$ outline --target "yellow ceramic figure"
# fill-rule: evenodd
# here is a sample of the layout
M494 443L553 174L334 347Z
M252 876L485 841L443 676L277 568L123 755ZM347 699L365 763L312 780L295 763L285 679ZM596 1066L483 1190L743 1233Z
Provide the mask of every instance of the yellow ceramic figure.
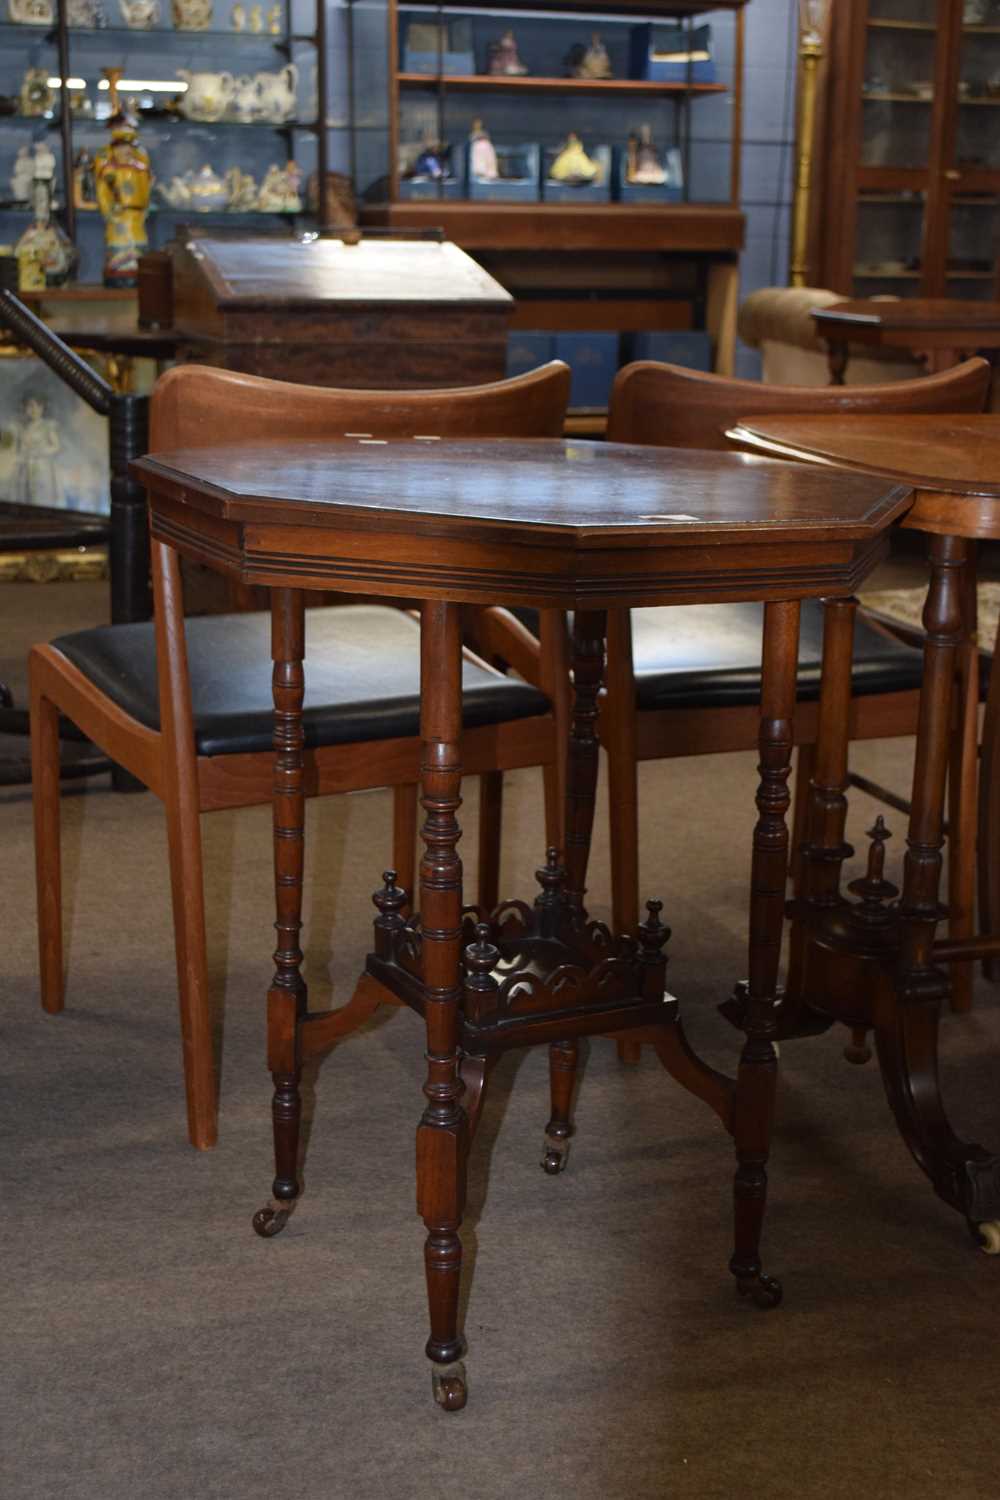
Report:
M579 138L574 132L570 132L562 149L553 161L549 170L550 179L557 182L584 184L598 182L601 177L601 165L588 157Z
M133 286L137 284L139 256L148 244L145 222L151 193L152 177L148 153L138 144L136 126L119 105L116 86L118 70L106 70L111 84L113 114L109 121L112 139L95 153L93 169L98 206L105 220L105 244L104 283L108 286Z

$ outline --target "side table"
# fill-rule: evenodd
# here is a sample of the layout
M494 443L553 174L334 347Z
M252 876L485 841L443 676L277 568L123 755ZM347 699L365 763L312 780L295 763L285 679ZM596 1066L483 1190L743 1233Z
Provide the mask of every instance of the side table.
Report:
M904 1140L940 1196L963 1215L986 1250L1000 1254L1000 1157L956 1136L945 1113L938 1077L938 1023L950 983L944 965L1000 960L1000 672L992 673L983 731L979 791L980 922L985 931L974 933L974 895L954 866L948 901L958 907L957 938L937 942L945 786L951 759L952 818L965 818L964 840L974 842L978 665L976 642L974 541L1000 538L1000 416L848 416L744 419L728 436L744 448L816 463L818 472L831 473L831 464L861 476L877 475L914 487L914 505L902 524L929 534L930 582L924 612L924 665L902 895L883 878L885 828L876 821L867 877L847 887L859 900L852 904L840 893L840 866L851 850L843 843L853 603L835 607L836 660L823 678L828 697L806 831L804 896L796 911L798 966L785 1024L793 1030L807 1012L841 1020L858 1030L874 1029L884 1086Z
M844 385L851 343L898 348L928 355L928 374L956 365L969 354L1000 348L1000 302L984 302L956 299L907 298L898 300L854 299L811 310L818 336L827 342L831 385Z
M735 1141L735 1249L729 1265L740 1292L764 1307L780 1301L781 1285L763 1272L760 1251L777 1068L778 982L788 844L786 820L801 598L849 595L887 550L887 528L910 504L907 487L732 455L565 441L438 443L430 436L406 442L242 445L151 455L132 466L149 491L153 540L272 591L275 774L274 827L278 947L267 1005L277 1171L271 1205L256 1216L255 1227L267 1237L281 1229L297 1197L301 1065L362 1021L385 999L405 1003L424 1018L427 1033L425 1107L417 1129L418 1208L427 1229L425 1253L434 1395L447 1410L465 1406L466 1382L458 1317L466 1163L491 1069L505 1048L548 1043L553 1101L542 1164L553 1173L565 1165L578 1038L599 1032L649 1042L670 1074L712 1109ZM749 979L738 991L745 1039L735 1081L702 1063L684 1039L677 1000L665 991L667 931L655 900L637 933L616 935L587 917L583 902L597 778L596 721L608 607L765 600L759 771L750 896ZM335 1012L310 1012L300 946L303 858L303 590L313 588L422 599L423 854L418 917L403 917L407 896L388 871L378 892L373 949L352 1000ZM463 906L458 815L461 783L460 606L497 604L574 609L575 699L571 731L565 854L548 851L534 904L506 900L490 913Z

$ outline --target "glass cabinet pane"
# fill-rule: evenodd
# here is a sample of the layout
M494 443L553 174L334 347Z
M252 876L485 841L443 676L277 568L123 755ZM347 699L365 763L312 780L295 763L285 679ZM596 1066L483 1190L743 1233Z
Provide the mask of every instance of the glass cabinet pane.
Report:
M929 159L937 33L934 0L874 0L869 12L862 96L863 100L861 165L876 167L925 167Z
M922 275L921 257L926 199L924 192L865 193L858 198L854 265L855 291L860 297L889 293L900 296L915 295Z
M1000 196L992 194L952 196L950 208L946 296L990 301L996 297L997 263L1000 252Z
M975 168L1000 168L1000 3L996 0L965 0L964 6L958 89L959 104L955 154L956 165Z

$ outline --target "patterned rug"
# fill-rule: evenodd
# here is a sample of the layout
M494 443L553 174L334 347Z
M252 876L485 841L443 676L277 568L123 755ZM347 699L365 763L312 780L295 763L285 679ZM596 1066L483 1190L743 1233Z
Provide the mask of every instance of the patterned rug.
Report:
M925 586L898 589L862 591L858 597L865 607L916 629L921 629L921 617L926 594ZM980 649L992 654L1000 615L1000 582L981 582L978 587L978 633Z

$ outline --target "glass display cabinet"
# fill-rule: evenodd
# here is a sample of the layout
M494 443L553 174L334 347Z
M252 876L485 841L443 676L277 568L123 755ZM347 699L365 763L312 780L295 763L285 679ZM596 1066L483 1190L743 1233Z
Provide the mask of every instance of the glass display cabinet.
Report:
M707 5L676 0L617 0L598 6L552 0L420 4L394 0L356 0L351 10L354 152L363 223L387 228L439 228L472 254L518 299L515 328L536 337L525 360L568 354L555 340L600 332L611 353L594 343L587 356L605 372L594 380L595 391L623 358L668 357L680 347L661 336L693 335L689 345L706 367L731 370L738 268L745 224L739 206L743 0ZM573 406L601 406L575 393Z
M87 174L88 162L105 142L110 111L109 69L120 71L119 94L133 108L155 180L148 223L151 248L169 240L178 221L196 215L256 227L307 218L307 185L313 173L321 220L326 182L326 132L319 127L326 93L325 7L308 0L39 0L0 0L0 243L14 245L31 217L29 185L37 153L53 155L55 212L79 248L78 281L100 283L104 230Z
M1000 0L839 0L832 12L830 107L828 111L828 171L819 258L819 282L846 294L996 299L1000 250Z

